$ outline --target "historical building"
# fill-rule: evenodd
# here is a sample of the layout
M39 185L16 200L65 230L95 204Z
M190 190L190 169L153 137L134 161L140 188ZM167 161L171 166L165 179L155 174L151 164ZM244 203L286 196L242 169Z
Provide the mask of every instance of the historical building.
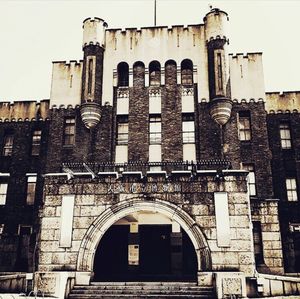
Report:
M107 25L100 17L83 21L83 61L53 62L53 69L50 100L31 102L0 103L0 272L32 272L35 289L58 297L85 298L90 294L97 299L96 292L118 297L117 291L135 295L179 296L205 298L235 298L297 293L300 288L300 280L294 277L300 270L300 223L297 183L300 179L298 160L300 149L300 93L265 93L261 53L228 54L227 12L213 8L199 25L118 29L107 29ZM120 282L110 288L112 282Z

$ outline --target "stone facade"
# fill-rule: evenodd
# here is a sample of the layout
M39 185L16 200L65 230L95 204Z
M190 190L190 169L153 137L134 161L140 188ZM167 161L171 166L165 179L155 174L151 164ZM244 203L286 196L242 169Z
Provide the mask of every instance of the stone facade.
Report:
M57 296L65 296L74 284L88 284L96 278L98 248L105 244L105 234L114 228L121 235L121 226L126 225L124 246L126 271L139 271L139 247L143 243L139 227L147 226L153 230L147 236L167 250L166 259L170 259L171 279L184 270L184 255L195 255L195 260L187 259L186 268L194 273L198 284L212 286L215 282L218 299L233 295L240 297L245 296L245 279L256 281L258 271L269 274L281 274L298 271L300 264L300 250L298 200L290 201L287 196L286 178L293 177L297 183L300 179L297 162L300 145L298 105L299 93L277 94L266 94L264 89L261 53L228 55L227 13L214 8L204 17L204 24L197 25L118 30L106 29L106 23L100 18L84 20L83 62L54 62L53 69L51 99L38 103L32 102L4 103L0 105L0 182L1 186L0 225L4 228L0 241L0 271L37 271L35 282L37 287ZM26 204L28 189L27 174L37 174L34 205ZM290 125L291 148L282 150L281 122ZM36 157L31 154L34 130L41 130L40 151ZM154 131L157 153L150 155L151 135ZM5 144L6 134L13 134L13 144ZM159 124L151 128L151 117L159 119ZM11 155L3 154L6 147L13 149ZM250 174L244 170L245 165L251 165ZM289 110L282 114L285 101ZM73 142L65 143L67 133ZM123 152L117 152L118 146L123 146ZM155 279L161 279L161 273L156 273ZM153 94L156 98L153 110ZM159 238L155 239L160 228ZM259 293L257 284L254 288Z

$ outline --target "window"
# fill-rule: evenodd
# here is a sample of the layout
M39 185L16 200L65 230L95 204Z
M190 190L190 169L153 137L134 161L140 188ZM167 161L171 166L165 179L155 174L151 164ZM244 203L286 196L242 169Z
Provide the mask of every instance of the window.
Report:
M256 194L256 184L255 175L254 166L253 164L249 164L243 163L243 169L248 171L249 172L248 177L248 181L249 195L251 196L255 196Z
M152 86L160 86L161 82L161 70L160 63L156 61L152 61L149 65L149 85Z
M183 114L182 117L182 127L183 141L184 145L186 143L195 143L195 130L194 119L194 115L192 114Z
M258 221L253 221L253 232L254 250L256 264L260 264L264 263L263 254L263 247L262 236L261 223Z
M251 140L251 134L250 117L250 113L247 111L243 111L245 112L239 112L238 122L239 134L239 140L244 141Z
M287 197L288 201L296 201L298 200L297 193L297 186L296 179L294 178L286 178L286 183Z
M282 149L290 149L291 147L291 136L289 124L285 123L283 123L279 125L280 136L281 146Z
M6 183L0 183L0 205L5 205L6 203L7 190L8 184Z
M93 72L93 59L89 59L88 62L88 94L91 94L92 92L92 88Z
M161 116L159 115L150 115L149 120L149 143L152 144L161 144Z
M28 205L32 205L34 204L35 196L36 186L37 176L35 175L28 175L27 178L27 189L26 204Z
M193 85L193 64L191 60L187 59L186 59L182 61L181 66L181 84L185 86L189 86Z
M127 63L123 62L122 62L118 64L117 73L118 71L118 86L128 86L129 84L129 67Z
M3 156L10 156L12 155L13 141L13 136L12 134L8 134L4 136L3 151Z
M221 92L223 90L223 86L222 73L222 58L221 53L217 53L217 76L218 88Z
M31 155L34 156L39 156L40 150L41 141L41 137L42 131L40 130L34 130L32 137L32 144Z
M121 116L123 117L118 117L117 124L117 144L120 145L124 144L128 144L128 116Z
M65 118L64 135L64 145L74 145L75 143L75 118L67 118L66 120Z

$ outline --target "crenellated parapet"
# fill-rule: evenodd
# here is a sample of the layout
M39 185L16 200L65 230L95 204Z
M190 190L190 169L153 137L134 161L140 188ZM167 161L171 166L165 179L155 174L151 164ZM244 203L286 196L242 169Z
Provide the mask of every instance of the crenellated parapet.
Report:
M261 98L265 99L266 96L265 93L264 76L262 60L262 52L255 52L253 53L245 53L229 54L230 81L231 89L231 95L232 99L246 99L248 100L252 98L257 99Z
M40 101L26 101L4 102L0 102L0 122L12 122L35 121L44 121L49 119L49 100L44 100Z
M266 95L266 109L267 113L273 114L276 113L298 113L299 110L300 112L300 91L287 91L285 92L267 92Z

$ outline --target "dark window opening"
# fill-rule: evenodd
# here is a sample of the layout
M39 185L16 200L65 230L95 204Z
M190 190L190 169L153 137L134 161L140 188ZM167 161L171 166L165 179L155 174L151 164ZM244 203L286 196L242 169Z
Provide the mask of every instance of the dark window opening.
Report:
M64 145L74 145L75 143L75 118L67 118L66 120L65 118L64 131Z
M6 134L4 137L3 149L2 152L3 156L11 156L12 154L13 145L13 141L14 137L13 134Z
M39 156L40 152L41 139L42 131L40 130L34 130L32 137L32 144L31 155L34 156Z
M248 111L240 111L238 115L238 124L239 136L239 140L243 141L247 141L251 140L251 129L250 112Z
M161 82L161 68L160 63L156 61L152 61L149 66L149 85L152 86L160 86Z
M129 84L129 67L127 63L123 62L118 64L117 73L118 71L118 86L128 86Z
M117 144L119 145L123 145L128 144L128 116L119 116L117 119Z
M261 227L261 223L258 221L253 221L253 233L254 247L254 251L256 264L263 264L264 262L263 251L262 232Z
M193 85L193 64L191 60L187 59L186 59L182 61L181 66L181 84L185 86L189 86Z

